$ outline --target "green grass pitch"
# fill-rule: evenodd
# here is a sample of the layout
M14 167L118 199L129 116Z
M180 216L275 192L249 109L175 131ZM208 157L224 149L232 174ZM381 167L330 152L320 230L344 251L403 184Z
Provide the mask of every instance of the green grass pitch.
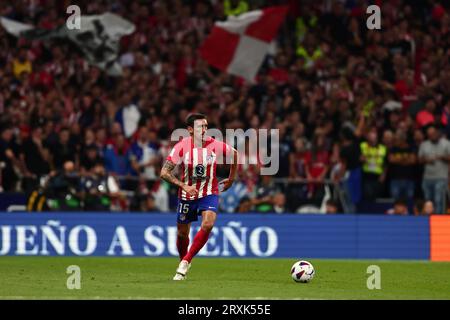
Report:
M316 272L315 278L308 284L295 283L290 276L290 268L296 259L288 259L194 258L187 280L178 282L172 280L178 261L174 258L157 258L43 257L10 257L2 256L0 260L0 299L450 299L450 263L411 261L357 260L331 260L307 259L314 265ZM69 275L66 270L69 265L78 265L81 270L81 289L70 290L65 286ZM370 265L378 265L381 269L381 290L369 290L366 285L369 275L366 268Z

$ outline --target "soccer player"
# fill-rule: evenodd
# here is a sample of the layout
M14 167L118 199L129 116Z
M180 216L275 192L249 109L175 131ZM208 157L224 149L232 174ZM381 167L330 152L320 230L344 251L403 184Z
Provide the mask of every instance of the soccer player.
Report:
M225 143L205 135L208 125L206 115L195 113L188 116L186 120L187 129L190 136L183 139L174 146L167 158L159 177L179 187L178 194L179 200L177 210L177 247L179 254L180 262L173 280L185 280L193 258L206 243L216 220L218 210L219 192L219 184L223 192L231 187L236 175L238 154L237 150ZM231 163L229 177L219 183L216 176L216 164ZM192 245L188 252L190 224L194 221L198 221L198 215L202 216L201 228L194 237ZM172 172L178 164L181 168L181 179L176 178Z

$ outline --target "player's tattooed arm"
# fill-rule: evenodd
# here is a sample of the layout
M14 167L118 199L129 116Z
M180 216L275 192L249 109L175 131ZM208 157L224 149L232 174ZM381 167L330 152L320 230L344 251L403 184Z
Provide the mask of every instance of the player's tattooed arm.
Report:
M166 160L161 171L160 176L162 179L166 181L179 187L182 187L184 184L172 174L175 167L175 165L172 161L168 160Z
M175 177L172 172L175 167L175 165L172 161L168 160L164 163L164 164L160 174L160 177L164 180L181 188L190 196L194 196L199 193L198 192L195 186L192 186L185 184Z

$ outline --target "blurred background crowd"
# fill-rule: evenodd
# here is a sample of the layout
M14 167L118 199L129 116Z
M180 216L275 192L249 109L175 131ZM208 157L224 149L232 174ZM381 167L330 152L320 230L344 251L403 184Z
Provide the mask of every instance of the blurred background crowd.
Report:
M159 170L173 143L169 140L172 131L183 126L189 112L200 112L207 115L210 129L279 129L280 171L274 176L260 176L259 165L240 165L238 182L221 200L222 211L231 212L305 212L318 211L330 213L379 211L391 214L421 214L446 213L450 151L450 21L450 2L435 0L394 0L374 1L360 0L268 1L210 0L189 1L175 0L143 1L133 0L90 1L78 0L77 4L85 15L113 12L134 23L137 31L121 40L119 61L124 71L121 77L108 76L98 68L88 65L77 48L63 41L29 41L12 37L0 26L0 139L1 189L3 193L23 192L29 195L29 208L89 210L174 211L177 191L159 180ZM197 50L217 20L255 9L286 3L291 7L271 52L265 60L254 84L215 70L199 57ZM70 1L47 0L0 2L0 15L48 29L64 24L67 18L66 9ZM371 3L381 6L381 30L368 30L366 9ZM258 157L247 150L241 155L248 159ZM390 210L378 209L378 203L388 203ZM44 193L47 200L39 200Z

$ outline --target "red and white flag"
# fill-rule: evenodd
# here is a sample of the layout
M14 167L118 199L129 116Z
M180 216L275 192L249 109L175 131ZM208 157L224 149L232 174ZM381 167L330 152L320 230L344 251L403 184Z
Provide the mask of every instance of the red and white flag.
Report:
M211 33L206 39L200 48L200 55L204 59L211 65L225 72L242 77L252 82L254 81L257 73L265 57L269 50L270 44L275 37L287 13L288 6L277 6L248 12L237 16L230 16L226 21L216 22Z

